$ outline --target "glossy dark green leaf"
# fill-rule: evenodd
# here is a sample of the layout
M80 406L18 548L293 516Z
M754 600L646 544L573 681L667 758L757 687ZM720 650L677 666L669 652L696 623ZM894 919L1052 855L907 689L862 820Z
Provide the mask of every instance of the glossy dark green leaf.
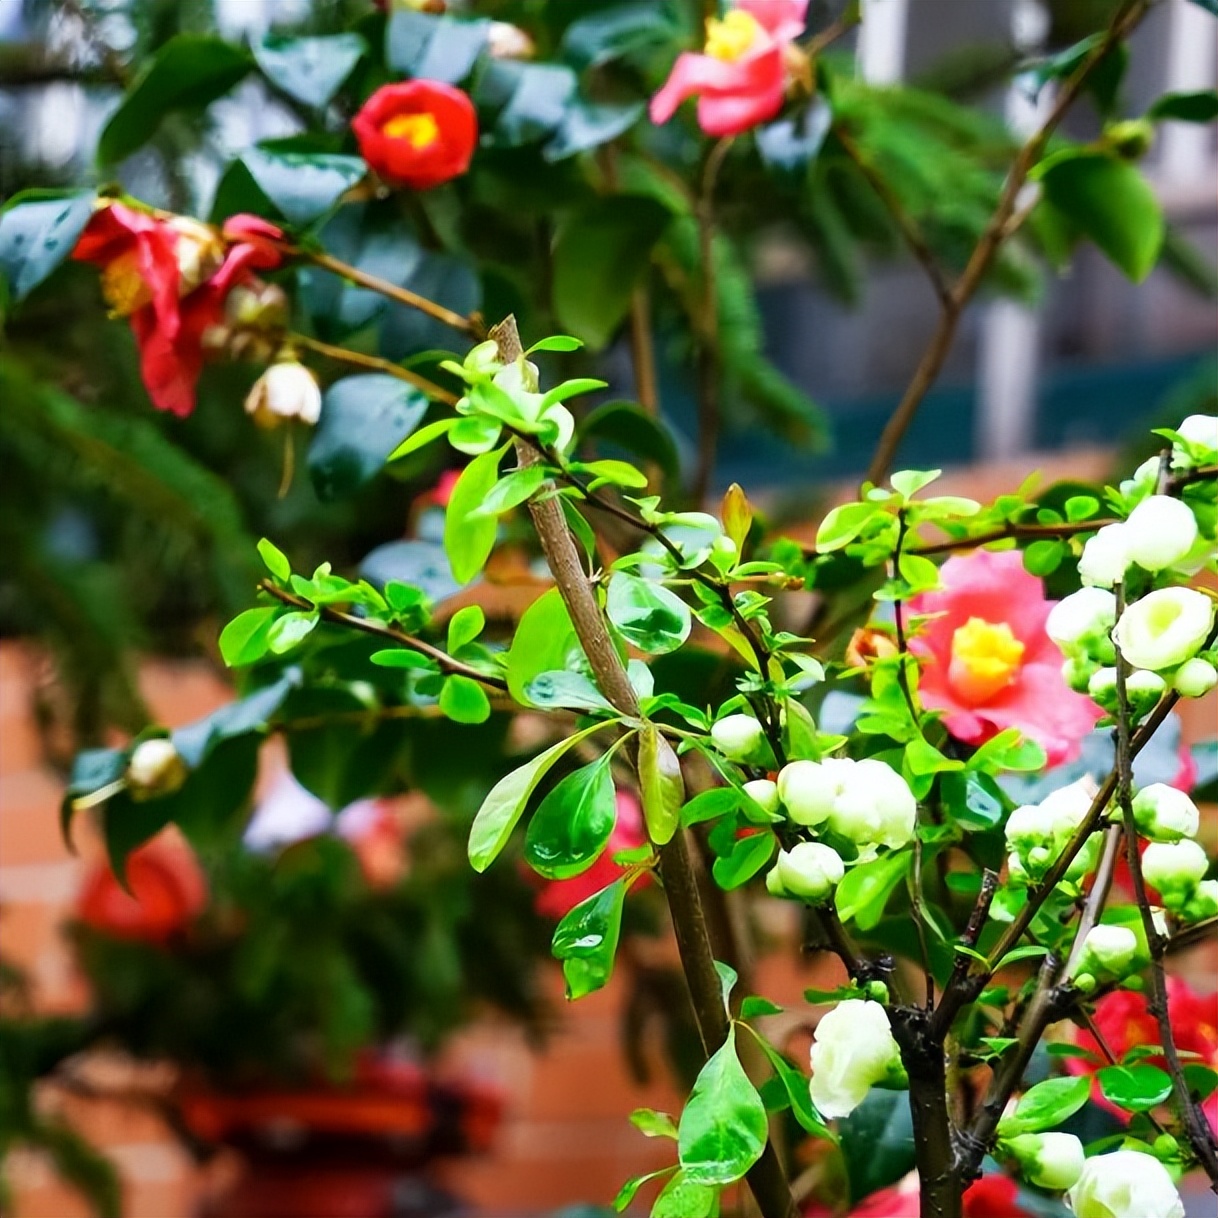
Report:
M500 147L516 147L538 142L552 135L563 123L576 91L576 77L570 68L557 64L494 61L479 81L479 93L502 103L491 125L493 142Z
M628 642L647 654L665 654L681 646L689 636L692 622L691 610L678 596L660 584L623 571L617 571L610 579L607 592L606 611L610 620Z
M59 192L27 189L13 196L0 212L0 274L7 283L13 301L20 301L49 276L72 252L77 240L93 214L95 195L92 191Z
M648 265L651 249L670 222L669 210L652 197L619 195L597 200L569 218L559 230L553 250L552 303L559 323L583 339L592 350L599 350L609 342L628 311L633 290Z
M545 161L555 162L602 145L624 133L642 116L645 107L642 102L622 104L591 102L577 97L566 109L560 125L541 151Z
M672 747L654 725L648 722L638 734L638 767L640 786L640 796L649 839L658 845L664 845L672 838L678 827L684 798L684 783L679 759Z
M373 478L384 466L387 456L419 425L429 404L422 392L390 375L376 373L347 377L331 384L324 393L321 417L309 449L308 469L318 497L326 502L349 495Z
M547 879L560 880L576 875L590 867L606 846L616 821L616 800L610 765L609 753L564 777L544 798L530 821L526 834L525 857L534 870Z
M809 1079L787 1061L785 1057L763 1038L757 1037L759 1042L785 1091L792 1111L800 1125L812 1136L834 1141L835 1137L821 1119L811 1100Z
M490 554L497 534L497 521L493 518L473 516L472 512L480 506L498 478L499 452L490 452L475 458L462 472L454 486L446 510L444 536L444 547L456 579L461 584L468 583L478 575Z
M341 33L327 36L311 37L286 37L270 34L254 44L251 49L260 70L273 84L298 101L316 108L325 107L354 69L367 47L362 37L355 33Z
M906 1093L873 1088L850 1116L839 1122L838 1129L849 1179L851 1200L855 1203L904 1177L915 1166L915 1151L909 1098Z
M540 673L528 682L525 692L529 704L542 709L613 710L612 705L599 691L593 681L582 673L567 670Z
M483 687L474 679L459 674L446 677L438 701L439 706L446 716L455 722L465 724L480 724L489 718L491 711L489 700Z
M247 75L253 65L251 57L241 48L218 37L186 33L176 35L162 46L109 119L100 136L96 158L102 164L114 164L136 151L152 137L167 114L177 110L200 110L225 94Z
M1157 98L1147 112L1147 117L1157 121L1170 120L1197 123L1208 123L1218 117L1218 91L1212 90L1205 91L1169 93Z
M175 747L185 763L192 768L200 767L213 750L225 741L240 737L265 735L273 718L300 683L300 670L292 666L277 680L223 706L201 719L174 730L171 737Z
M250 149L243 154L242 160L257 185L291 224L306 226L333 208L344 193L362 179L368 171L365 162L360 157L279 149L268 144Z
M764 162L769 166L786 174L803 173L819 153L832 124L832 110L826 99L818 94L805 106L792 115L757 128L755 134L758 149Z
M634 403L625 401L611 401L598 406L585 417L579 429L580 440L585 441L595 438L604 440L657 465L667 477L675 477L679 470L679 460L676 445L670 433L663 423Z
M626 0L626 2L595 7L589 12L580 14L564 31L560 49L563 58L581 72L639 50L659 47L674 42L683 35L671 5L650 0Z
M1011 804L996 783L989 775L970 770L966 772L944 774L940 780L946 812L952 821L973 832L980 832L999 826Z
M457 84L470 74L486 42L491 23L486 20L461 20L453 17L417 12L404 8L394 10L386 28L385 55L389 68L412 77Z
M562 918L555 930L552 942L552 955L562 963L568 1000L575 1000L603 987L611 977L620 930L622 912L626 891L625 881L620 879L582 902Z
M726 1185L741 1179L762 1154L768 1135L766 1112L760 1096L744 1071L737 1056L735 1027L701 1070L680 1119L678 1147L681 1166L690 1182L706 1185Z
M712 868L716 883L725 890L732 890L744 884L761 870L772 856L776 843L774 835L766 830L738 838L733 844L729 854L715 859Z
M1101 1068L1096 1075L1105 1098L1117 1106L1132 1112L1149 1111L1167 1100L1172 1091L1172 1078L1166 1071L1144 1062L1139 1062L1131 1065L1112 1065Z

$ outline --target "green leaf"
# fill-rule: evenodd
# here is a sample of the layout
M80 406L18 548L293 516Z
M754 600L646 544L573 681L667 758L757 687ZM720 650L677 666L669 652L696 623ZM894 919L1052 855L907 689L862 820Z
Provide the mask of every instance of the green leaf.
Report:
M274 577L281 581L287 581L291 575L291 565L286 556L268 539L264 537L257 542L257 550L267 568Z
M679 759L666 739L653 724L647 723L638 735L638 767L641 799L648 835L652 842L661 846L670 841L678 827L684 796L684 785Z
M27 190L14 195L0 211L0 270L14 301L22 300L70 256L80 236L94 212L95 192L85 190L66 192L39 190Z
M408 648L392 648L378 651L370 655L370 661L377 666L394 669L421 670L438 673L440 669L436 660L416 650Z
M277 147L268 142L245 151L241 159L257 185L290 223L299 226L306 226L332 209L346 192L367 174L367 164L359 157L316 152L306 152Z
M510 693L517 702L525 706L533 705L527 691L531 682L542 674L564 670L573 656L582 657L582 651L567 609L557 588L550 588L527 608L519 621L506 660L506 674Z
M389 375L380 373L347 377L331 384L324 393L320 420L308 452L308 471L319 499L327 503L351 494L378 474L390 456L415 429L429 406L426 398L418 389Z
M678 1135L676 1123L669 1114L648 1108L639 1108L630 1114L629 1121L648 1138L664 1137L676 1140Z
M1018 1134L1042 1132L1059 1125L1080 1109L1088 1100L1091 1083L1090 1077L1085 1075L1071 1078L1063 1077L1049 1079L1030 1088L1020 1100L1013 1114L1003 1117L998 1126L999 1137L1007 1138Z
M811 1100L809 1079L793 1066L763 1037L756 1035L757 1040L786 1091L792 1111L800 1125L811 1135L833 1141L837 1140L821 1119Z
M681 824L686 827L719 817L735 811L740 808L746 797L742 791L734 787L721 787L704 791L686 803L681 812Z
M1146 117L1157 121L1170 120L1197 123L1209 123L1218 117L1218 92L1211 90L1169 93L1158 98L1147 112Z
M678 1144L680 1164L688 1180L703 1185L726 1185L741 1179L762 1154L768 1135L766 1112L761 1099L739 1062L736 1049L736 1033L733 1025L727 1038L701 1070L680 1119Z
M608 842L616 821L616 799L610 764L612 754L607 752L596 761L564 777L545 797L531 819L526 833L525 859L537 873L550 880L562 880L581 873L595 862Z
M548 710L560 708L582 710L614 710L613 706L599 691L591 679L580 672L560 670L542 673L530 680L525 691L529 705Z
M560 50L563 58L581 72L637 51L670 44L681 34L675 23L673 13L668 5L658 5L652 0L627 0L581 12L564 30Z
M557 129L542 151L543 160L553 164L581 152L601 146L627 131L644 114L643 102L619 103L605 103L588 101L577 96L569 104Z
M854 919L861 930L871 930L880 922L888 900L892 893L903 881L912 864L912 850L901 850L851 868L837 887L834 899L839 916L844 923Z
M1129 162L1098 152L1084 152L1051 162L1040 179L1044 197L1055 210L1089 238L1134 282L1142 282L1156 263L1164 238L1164 219L1157 198L1142 173Z
M1111 1102L1129 1111L1144 1112L1154 1108L1168 1099L1173 1087L1171 1076L1163 1070L1147 1063L1139 1063L1132 1065L1110 1065L1095 1072L1103 1094Z
M500 453L496 451L477 456L464 469L453 487L446 510L444 534L444 548L449 559L454 577L461 585L470 582L481 570L493 548L497 532L497 521L493 518L478 517L471 515L483 501L497 481Z
M579 435L583 442L597 436L658 465L666 477L673 477L679 472L679 460L676 446L669 431L661 422L633 402L613 401L598 406L587 415L580 428Z
M270 625L267 635L267 646L270 652L277 655L289 652L307 637L317 626L319 617L316 611L287 611L279 614Z
M449 719L462 724L477 724L485 722L490 716L491 708L487 694L479 683L471 678L456 674L445 678L438 701L439 707Z
M893 488L906 499L911 499L917 492L938 479L943 472L938 469L924 471L918 470L904 470L895 472L891 475L890 482Z
M494 95L508 97L491 126L493 143L500 147L514 148L544 140L563 124L576 91L575 73L562 64L509 62L500 60L492 62L478 80L475 100L486 103Z
M268 653L271 626L281 610L275 607L259 607L244 611L225 625L218 640L221 656L228 667L239 667L254 663Z
M913 1127L909 1098L904 1092L873 1088L858 1108L837 1125L850 1183L850 1197L855 1203L902 1178L915 1166Z
M395 8L386 28L385 55L388 66L395 71L417 78L457 84L471 72L486 42L491 23L486 20L464 20Z
M519 820L534 789L551 767L570 749L606 724L598 723L568 736L500 780L485 797L471 828L468 846L469 859L475 871L483 872L501 851Z
M1008 808L1008 802L1001 789L989 775L970 770L964 773L946 774L941 781L941 790L946 811L951 821L972 832L980 832L997 827L1001 823Z
M559 322L583 339L593 351L607 346L627 313L635 285L648 265L651 249L669 223L670 211L651 197L625 195L599 199L571 216L559 229L553 251L552 304Z
M579 464L580 472L592 474L596 481L607 481L615 485L635 489L644 489L647 485L647 477L635 466L627 462L614 459L603 459Z
M1024 568L1031 574L1040 577L1045 577L1055 572L1069 553L1064 541L1043 539L1031 543L1023 553Z
M573 1001L603 987L611 977L618 940L626 887L624 879L619 879L598 893L582 902L564 916L555 930L552 942L552 955L562 962L567 988L567 998Z
M842 548L860 534L871 519L884 510L871 503L850 503L831 509L819 526L816 539L816 549L821 552L828 552Z
M475 517L496 518L529 499L540 487L547 477L546 468L538 463L521 469L513 470L499 480L485 498L484 503L471 514ZM499 435L496 429L495 438Z
M907 744L905 750L905 762L911 775L920 776L942 772L959 770L963 768L963 763L947 757L922 737L917 736Z
M1004 955L996 964L995 971L1021 961L1025 960L1042 958L1048 954L1048 949L1039 945L1026 945L1016 948Z
M647 654L664 654L675 650L683 644L691 633L692 617L689 607L676 595L660 584L623 571L612 574L607 591L606 612L610 620L628 642Z
M252 68L252 60L244 50L218 37L185 33L177 35L164 43L109 119L99 138L97 160L104 165L119 162L135 152L149 140L169 113L178 110L201 110L233 88Z
M784 1008L764 997L760 996L749 995L744 998L740 1010L740 1019L747 1021L764 1016L781 1014Z
M395 461L417 451L451 430L458 421L454 417L435 421L419 429L397 446L386 459L387 462Z
M691 1180L688 1172L678 1171L667 1182L656 1199L650 1212L650 1218L716 1218L719 1212L717 1188Z
M630 1178L625 1182L612 1202L612 1207L619 1212L625 1210L632 1202L643 1184L672 1172L674 1168L670 1167Z
M455 654L463 647L477 639L485 627L485 613L479 605L467 605L458 610L451 618L448 625L446 647L449 654Z
M318 109L326 107L368 48L362 37L355 33L340 33L335 35L315 37L284 37L269 33L251 47L257 65L268 80L290 96L304 104Z
M542 339L533 344L525 354L530 355L536 352L570 352L578 350L583 347L582 341L572 336L566 335L554 335Z
M763 868L772 856L776 843L775 834L765 830L755 833L751 833L734 841L729 854L714 859L712 869L715 881L722 888L729 891L743 885Z

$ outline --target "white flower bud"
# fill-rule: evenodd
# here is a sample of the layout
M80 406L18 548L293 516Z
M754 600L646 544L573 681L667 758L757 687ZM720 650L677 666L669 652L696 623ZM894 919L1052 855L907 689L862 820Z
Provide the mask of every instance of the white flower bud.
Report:
M1195 841L1185 838L1173 843L1152 842L1146 849L1142 857L1143 876L1147 883L1159 891L1165 906L1170 909L1178 908L1191 898L1196 888L1207 872L1209 864L1207 856L1201 846Z
M1090 698L1103 708L1111 710L1117 705L1117 672L1115 668L1106 666L1097 669L1093 672L1088 683L1087 692Z
M152 738L140 742L134 749L129 757L125 776L129 793L136 799L149 798L170 794L182 786L188 774L187 767L171 740L167 738Z
M821 843L800 842L789 851L780 850L775 868L778 872L780 884L786 893L813 903L821 902L830 895L844 875L844 865L840 856L831 848Z
M1194 922L1218 916L1218 879L1201 881L1180 912L1180 917L1186 922Z
M1146 837L1155 841L1168 842L1194 837L1198 832L1200 820L1198 808L1188 794L1167 784L1155 783L1141 789L1131 802L1138 830Z
M1139 714L1144 713L1155 705L1167 688L1166 682L1159 674L1143 669L1136 669L1128 675L1126 682L1126 694L1131 707Z
M309 369L296 360L286 360L272 365L258 378L245 400L245 410L260 427L273 428L295 418L308 425L315 425L320 418L322 399L317 380Z
M908 843L913 837L917 815L917 803L905 779L886 763L873 759L866 759L856 763L847 774L843 790L836 800L828 822L829 829L862 846L887 846L895 850Z
M791 820L802 825L812 826L820 824L828 818L843 787L846 773L853 768L853 763L847 759L832 759L823 763L801 760L789 763L779 771L777 783L778 794Z
M1168 1171L1156 1157L1140 1151L1120 1150L1090 1158L1084 1164L1079 1179L1068 1192L1067 1201L1076 1218L1185 1218L1184 1206Z
M1019 1162L1024 1176L1030 1183L1047 1190L1059 1192L1069 1188L1077 1182L1084 1168L1085 1156L1081 1140L1072 1134L1049 1132L1051 1133L1019 1135L1006 1142L1006 1147Z
M1079 957L1077 970L1099 977L1120 978L1128 971L1138 952L1138 941L1134 932L1128 927L1102 924L1094 927L1087 934Z
M1198 535L1196 519L1190 507L1180 500L1166 495L1154 494L1145 499L1134 508L1124 525L1124 545L1130 559L1146 570L1157 571L1170 566L1184 558L1192 548Z
M711 728L712 741L721 753L731 761L745 762L756 759L766 746L764 731L760 723L751 716L743 714L733 714L717 721Z
M522 29L509 23L498 21L492 21L487 32L487 49L490 56L496 59L526 60L533 57L536 49L532 38Z
M1060 847L1064 846L1087 817L1097 791L1094 781L1089 777L1085 777L1051 792L1041 803L1041 809L1049 818L1055 843Z
M1112 592L1099 587L1084 587L1056 604L1050 612L1045 624L1046 633L1064 651L1082 644L1090 637L1098 637L1106 634L1116 621L1116 598Z
M1007 864L1009 881L1016 887L1027 887L1031 882L1031 876L1024 864L1020 855L1014 851L1008 855Z
M1097 667L1093 660L1077 657L1072 657L1064 662L1062 669L1062 677L1069 688L1078 693L1088 693L1090 680Z
M1137 468L1131 478L1122 480L1120 487L1122 494L1132 501L1154 493L1157 486L1160 470L1160 457L1152 456L1143 461Z
M811 1098L821 1115L830 1119L848 1116L863 1101L871 1087L900 1072L900 1055L885 1008L877 1002L849 998L822 1017L816 1028L810 1056L812 1069Z
M1005 828L1005 837L1009 849L1024 855L1037 846L1042 846L1053 839L1053 823L1050 815L1038 805L1025 805L1015 809L1008 818Z
M1175 690L1185 697L1202 697L1218 684L1218 672L1212 664L1198 656L1188 660L1176 671L1172 682Z
M770 779L758 779L743 783L743 791L767 813L777 813L779 806L779 794L777 784Z
M1194 656L1205 643L1213 623L1215 606L1207 596L1191 588L1173 587L1151 592L1125 609L1113 631L1113 637L1125 660L1136 667L1159 671L1176 668Z
M1175 429L1189 443L1211 451L1218 450L1218 416L1199 414L1187 416ZM1173 449L1173 467L1178 468L1188 467L1192 464L1178 444Z
M1124 524L1115 523L1101 527L1097 533L1085 542L1078 566L1079 577L1084 585L1111 588L1114 584L1122 581L1130 561L1127 550Z

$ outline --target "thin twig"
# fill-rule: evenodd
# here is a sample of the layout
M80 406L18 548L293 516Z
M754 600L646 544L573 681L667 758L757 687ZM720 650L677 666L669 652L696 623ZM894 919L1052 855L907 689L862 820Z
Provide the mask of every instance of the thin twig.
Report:
M392 376L416 387L433 399L454 406L458 399L454 394L422 376L392 361L382 357L358 352L304 335L291 332L284 335L285 343L343 363Z
M1082 953L1086 937L1096 924L1105 904L1112 882L1119 853L1123 830L1121 824L1112 824L1105 830L1100 860L1092 886L1082 913L1071 950L1064 969L1064 977L1068 979L1072 976Z

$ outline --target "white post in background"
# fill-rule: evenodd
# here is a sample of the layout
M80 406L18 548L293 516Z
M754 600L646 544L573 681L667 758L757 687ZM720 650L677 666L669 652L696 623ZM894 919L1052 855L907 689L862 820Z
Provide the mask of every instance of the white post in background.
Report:
M904 70L908 0L863 0L861 24L859 28L856 55L856 63L859 76L867 82L878 85L895 84L903 78Z
M982 459L1006 459L1031 448L1035 422L1041 328L1039 312L1014 300L1000 299L988 305L980 326L978 340L976 450ZM1038 128L1053 102L1053 86L1045 85L1034 100L1017 80L1010 86L1004 106L1009 128L1018 138L1027 138ZM1041 44L1048 30L1048 13L1038 0L1014 0L1012 7L1012 38L1020 51L1031 51Z
M1213 88L1218 80L1218 48L1213 17L1190 0L1172 0L1168 38L1165 91L1180 92L1200 91ZM1159 176L1164 185L1189 185L1208 182L1212 191L1215 169L1212 141L1212 128L1207 124L1168 122L1160 127Z

